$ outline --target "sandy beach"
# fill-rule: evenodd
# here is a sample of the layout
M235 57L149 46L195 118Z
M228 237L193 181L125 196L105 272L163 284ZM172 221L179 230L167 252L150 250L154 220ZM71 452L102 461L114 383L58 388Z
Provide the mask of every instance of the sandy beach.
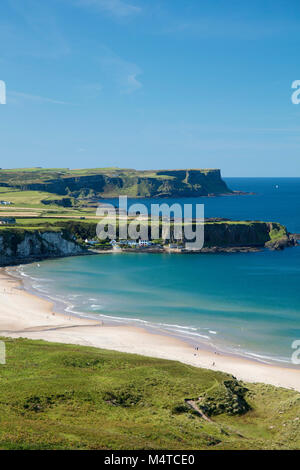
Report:
M1 297L0 310L0 336L5 337L37 339L54 342L74 344L96 347L130 353L134 353L152 357L175 360L194 366L217 370L232 374L239 379L250 382L260 382L277 386L294 389L300 391L300 370L284 367L263 364L233 356L216 353L205 350L196 350L189 344L164 334L153 334L141 328L126 326L109 326L93 320L55 313L51 303L27 292L22 288L22 283L8 274L5 269L0 268L0 293Z

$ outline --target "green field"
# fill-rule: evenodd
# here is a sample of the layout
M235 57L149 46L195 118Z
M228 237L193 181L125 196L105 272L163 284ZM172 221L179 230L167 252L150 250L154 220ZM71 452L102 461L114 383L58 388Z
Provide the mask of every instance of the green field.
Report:
M25 208L39 208L46 209L45 205L40 201L45 200L53 200L62 199L62 196L50 195L49 193L37 191L22 191L11 188L0 187L0 199L12 202L14 206ZM6 206L2 209L8 210L13 209L13 206Z
M13 204L5 206L0 204L0 217L10 216L15 217L22 218L22 216L33 219L33 217L50 217L52 218L56 216L63 217L95 217L96 213L96 208L85 208L81 207L80 203L74 207L63 207L55 203L65 197L54 194L38 191L23 191L10 188L6 188L0 187L0 200L11 202Z
M13 204L6 206L0 206L1 210L6 211L14 211L29 209L37 209L42 211L55 212L59 213L64 212L73 212L73 209L69 210L55 203L56 201L60 201L64 199L64 197L56 194L52 194L45 192L39 191L19 190L17 189L0 187L0 200L8 201ZM75 211L76 214L76 208Z
M248 391L244 397L251 409L241 416L224 413L211 416L212 422L207 422L185 405L185 398L208 397L217 404L224 401L224 380L232 378L226 374L192 367L181 363L79 346L56 344L39 341L5 339L7 354L7 365L0 365L0 449L229 449L300 449L300 393L265 385L246 384Z

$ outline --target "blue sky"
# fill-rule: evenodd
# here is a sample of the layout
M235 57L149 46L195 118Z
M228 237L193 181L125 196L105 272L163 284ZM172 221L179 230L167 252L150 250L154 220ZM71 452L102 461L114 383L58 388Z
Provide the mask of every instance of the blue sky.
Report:
M300 106L291 103L292 82L300 78L299 48L300 44L300 1L256 0L249 2L221 0L1 0L0 17L0 79L7 83L7 104L0 107L1 168L38 166L75 168L114 166L143 169L160 168L221 168L223 176L300 176Z

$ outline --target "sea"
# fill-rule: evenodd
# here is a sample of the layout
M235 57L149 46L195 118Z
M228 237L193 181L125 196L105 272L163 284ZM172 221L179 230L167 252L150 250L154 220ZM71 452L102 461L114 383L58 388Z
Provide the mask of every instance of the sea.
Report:
M19 272L28 288L55 302L58 307L71 315L75 314L103 320L106 324L141 326L155 332L173 335L198 347L204 347L253 359L258 361L300 367L292 364L293 343L300 339L300 246L279 251L264 250L259 252L180 255L174 254L120 253L49 260L19 267ZM234 196L153 200L145 199L129 200L129 204L142 203L149 207L151 203L204 204L205 217L221 217L237 220L258 220L283 223L292 233L300 233L300 178L224 178L231 189L255 194ZM100 201L117 204L117 200Z

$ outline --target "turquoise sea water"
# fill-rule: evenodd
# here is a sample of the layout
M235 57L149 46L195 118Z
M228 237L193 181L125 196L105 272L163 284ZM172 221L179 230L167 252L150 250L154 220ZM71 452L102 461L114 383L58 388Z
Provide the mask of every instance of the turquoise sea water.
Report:
M300 248L291 248L278 252L266 251L243 254L212 254L184 255L152 254L117 254L81 257L47 261L22 267L22 272L33 287L49 297L66 302L67 311L77 312L111 321L143 325L156 329L160 328L187 339L197 345L202 342L227 350L262 359L289 362L293 351L291 345L293 341L300 338ZM300 179L245 179L236 178L226 180L231 188L256 192L255 196L203 198L192 201L205 203L205 216L222 216L237 219L273 220L285 223L290 231L300 232ZM191 203L190 199L179 202Z

